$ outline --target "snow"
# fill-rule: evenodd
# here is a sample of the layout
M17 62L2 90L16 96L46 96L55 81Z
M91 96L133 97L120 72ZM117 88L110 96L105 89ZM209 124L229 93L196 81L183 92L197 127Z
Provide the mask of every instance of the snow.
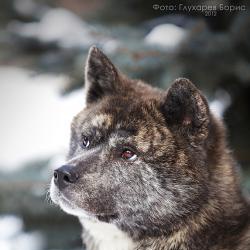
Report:
M231 103L231 98L228 92L227 92L224 90L220 89L216 91L214 100L209 103L210 108L211 110L217 117L222 118L225 111L230 105Z
M102 49L105 53L111 55L109 54L114 54L118 49L121 43L118 40L112 39L108 41L107 41L103 44Z
M70 48L82 48L87 47L93 44L97 41L93 34L93 27L87 24L81 20L81 18L77 16L73 13L65 9L61 8L55 8L47 11L43 16L39 22L25 23L16 22L12 22L9 26L9 30L25 38L35 38L44 43L57 43L61 47L65 49Z
M28 70L14 67L0 67L1 82L0 87L0 113L1 119L0 142L1 153L0 156L0 171L12 171L17 169L24 163L30 160L39 159L45 159L51 156L59 157L59 155L64 155L68 147L70 131L70 123L73 116L83 108L85 104L84 97L84 89L76 91L63 98L59 93L59 89L64 85L67 80L66 76L44 75L34 75L34 73Z
M0 216L0 249L3 250L17 250L21 249L30 250L39 250L44 249L44 239L42 235L40 233L36 232L31 232L29 233L23 232L23 223L22 219L16 216L12 215L4 215Z
M40 17L47 11L49 7L45 5L45 4L35 0L14 0L13 2L13 6L16 12L22 16L27 17L39 18Z
M21 219L15 216L11 215L6 215L4 216L0 216L0 239L2 239L11 238L11 237L16 235L21 231L23 227L23 223Z
M173 50L177 48L181 42L185 39L187 35L187 31L184 29L173 24L162 24L153 28L150 32L145 38L145 42L150 45L157 45L162 47L168 50Z

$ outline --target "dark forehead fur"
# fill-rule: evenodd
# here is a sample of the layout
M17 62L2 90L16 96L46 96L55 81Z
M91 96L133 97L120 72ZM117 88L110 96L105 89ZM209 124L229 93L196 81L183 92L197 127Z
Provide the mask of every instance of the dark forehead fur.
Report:
M77 117L73 120L81 120L85 118L86 114L90 113L96 115L100 114L105 115L105 113L112 124L113 128L117 123L125 129L135 130L138 125L146 126L146 123L152 122L156 122L163 125L164 119L159 109L160 99L163 93L160 89L154 88L138 80L129 80L124 78L122 83L123 87L121 92L114 95L108 95L104 97L98 102L89 104L83 112L79 113ZM73 121L72 125L74 126L77 122ZM92 114L91 116L93 119L94 117Z
M155 88L153 92L148 91L150 88L144 84L145 89L144 90L142 84L135 85L133 89L129 89L128 92L125 87L124 92L120 95L106 97L100 104L101 106L100 110L105 113L112 114L114 121L119 122L128 122L131 126L135 126L133 122L145 120L143 121L151 121L156 118L157 113L159 117L160 111L157 112L157 106L159 101L160 95L160 91L157 91ZM140 85L140 89L136 86Z

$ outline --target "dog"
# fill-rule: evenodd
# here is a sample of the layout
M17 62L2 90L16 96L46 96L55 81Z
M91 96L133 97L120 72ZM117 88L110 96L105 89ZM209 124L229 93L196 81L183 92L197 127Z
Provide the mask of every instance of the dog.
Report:
M51 199L67 213L78 216L83 226L83 240L87 250L239 250L250 250L250 235L249 204L240 187L240 181L237 166L227 146L224 124L210 112L206 98L189 79L181 78L175 80L169 89L165 91L155 88L140 80L132 80L119 71L102 51L94 46L89 49L85 70L86 107L73 118L71 129L71 142L66 164L55 170L50 189Z

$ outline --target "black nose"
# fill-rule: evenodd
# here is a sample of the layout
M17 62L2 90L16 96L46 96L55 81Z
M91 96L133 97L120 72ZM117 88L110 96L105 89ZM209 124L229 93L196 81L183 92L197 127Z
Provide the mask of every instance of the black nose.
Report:
M74 171L73 166L67 165L63 165L63 166L59 168L54 171L54 183L60 188L58 189L62 189L71 184L76 182L78 178L78 174Z

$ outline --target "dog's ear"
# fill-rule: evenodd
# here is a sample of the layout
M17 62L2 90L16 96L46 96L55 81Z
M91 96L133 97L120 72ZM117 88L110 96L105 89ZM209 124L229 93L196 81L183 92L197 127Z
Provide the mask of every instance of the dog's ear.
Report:
M208 105L206 99L194 85L188 79L180 78L175 81L162 98L161 103L161 110L167 122L167 126L175 132L180 132L184 135L187 135L193 138L206 138L208 133L209 115L209 110Z
M115 66L111 62L104 53L94 46L92 46L89 51L86 63L85 70L85 87L87 94L87 104L95 102L106 95L110 95L115 93L118 89L120 84L119 73Z

